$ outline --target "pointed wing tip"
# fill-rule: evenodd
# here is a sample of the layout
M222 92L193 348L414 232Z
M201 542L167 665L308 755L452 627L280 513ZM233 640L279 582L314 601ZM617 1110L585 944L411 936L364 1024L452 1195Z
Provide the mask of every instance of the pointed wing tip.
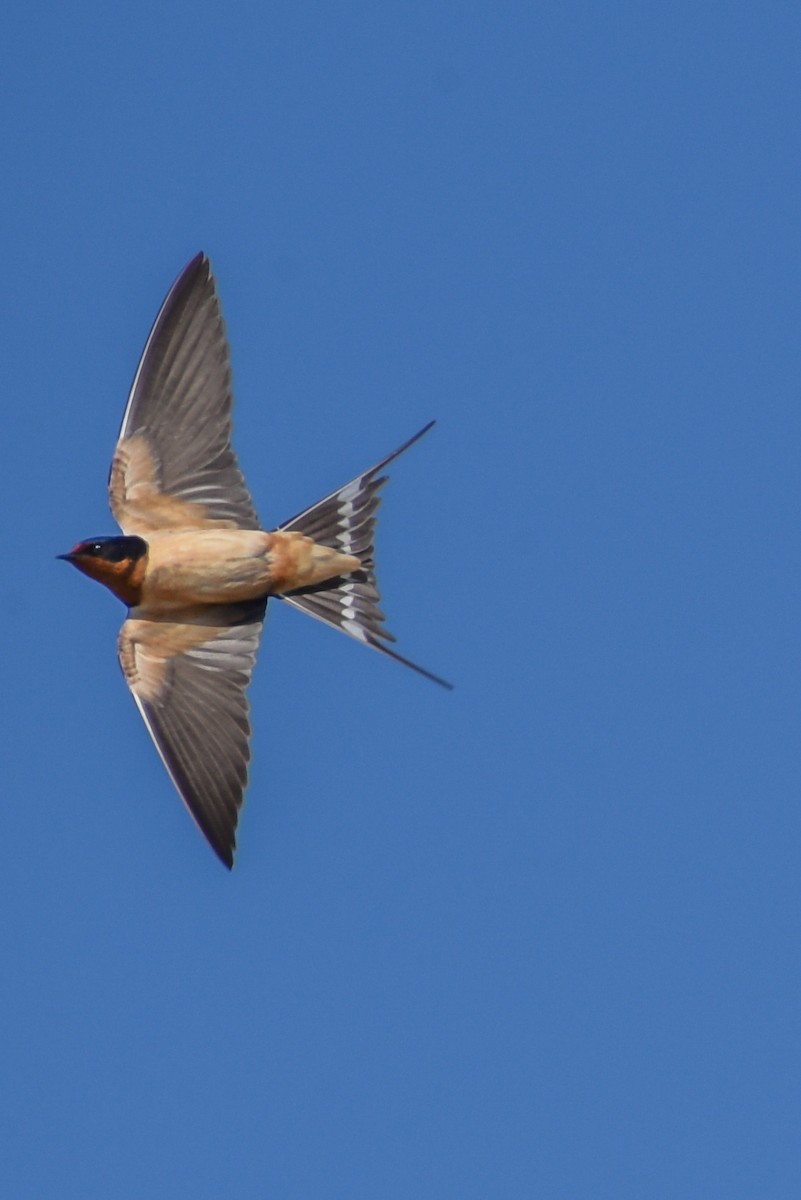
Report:
M230 832L230 841L225 838L225 834L219 830L215 830L203 824L199 813L190 808L189 809L194 821L209 846L223 866L230 872L234 868L236 850L235 829ZM187 803L183 795L184 803Z
M210 260L203 250L196 253L187 263L179 275L178 279L183 280L200 273L205 272L210 275Z
M175 295L185 287L195 281L199 277L204 276L208 277L211 273L210 260L203 250L196 253L183 267L177 276L168 294L167 299Z

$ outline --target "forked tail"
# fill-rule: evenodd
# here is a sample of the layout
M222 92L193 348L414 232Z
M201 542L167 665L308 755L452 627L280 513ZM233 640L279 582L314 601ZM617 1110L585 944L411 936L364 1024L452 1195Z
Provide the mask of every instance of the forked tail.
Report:
M402 656L386 644L396 640L384 626L385 616L378 606L380 599L375 577L374 544L376 513L381 501L378 494L387 477L379 472L424 435L434 425L432 421L395 451L369 470L280 526L279 531L299 531L320 544L359 558L363 569L317 585L281 594L280 599L385 654L448 689L453 685L419 665Z

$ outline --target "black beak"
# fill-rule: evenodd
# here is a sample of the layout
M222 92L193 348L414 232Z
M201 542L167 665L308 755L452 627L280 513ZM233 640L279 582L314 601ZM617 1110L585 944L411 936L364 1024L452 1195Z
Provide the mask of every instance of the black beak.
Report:
M56 555L56 558L59 559L70 562L73 562L77 556L71 552L66 554L62 554Z

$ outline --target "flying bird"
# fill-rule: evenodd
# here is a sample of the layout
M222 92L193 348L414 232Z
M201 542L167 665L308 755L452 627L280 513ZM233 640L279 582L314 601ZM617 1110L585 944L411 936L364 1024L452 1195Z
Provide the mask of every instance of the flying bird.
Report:
M201 252L187 264L165 298L142 354L127 403L108 478L111 511L123 534L84 539L61 557L111 590L129 609L118 639L119 662L139 711L177 791L210 845L227 868L233 867L237 821L247 781L251 732L247 696L269 597L277 597L450 689L449 683L391 649L375 579L374 531L385 467L431 428L432 422L378 464L270 532L262 529L230 441L232 398L229 350L209 259Z

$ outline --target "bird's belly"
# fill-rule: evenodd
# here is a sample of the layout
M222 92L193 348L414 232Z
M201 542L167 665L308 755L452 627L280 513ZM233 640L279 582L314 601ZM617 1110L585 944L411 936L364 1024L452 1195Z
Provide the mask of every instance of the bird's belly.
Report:
M170 607L197 604L236 603L267 595L271 586L270 552L271 535L260 531L224 530L204 530L184 532L151 534L148 546L148 561L142 589L142 604Z

